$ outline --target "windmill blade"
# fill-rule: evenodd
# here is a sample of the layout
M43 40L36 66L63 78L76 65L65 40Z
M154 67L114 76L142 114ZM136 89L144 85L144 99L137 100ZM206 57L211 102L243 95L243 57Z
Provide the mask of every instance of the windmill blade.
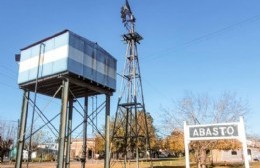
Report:
M125 3L125 5L121 7L121 14L122 22L126 24L127 22L132 21L130 22L135 22L135 18L133 14L132 13L128 0L126 0Z
M128 9L130 14L132 14L132 13L128 0L126 0L126 4L125 5L127 9Z

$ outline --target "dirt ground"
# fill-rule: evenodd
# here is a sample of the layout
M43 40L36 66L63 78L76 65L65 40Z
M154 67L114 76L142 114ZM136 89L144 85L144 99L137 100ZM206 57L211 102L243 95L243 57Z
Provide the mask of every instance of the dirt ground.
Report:
M153 168L185 168L185 164L183 161L179 162L173 161L157 161L153 162ZM29 168L56 168L56 162L39 162L35 163L31 163L29 164ZM93 160L95 161L87 161L86 166L86 168L104 168L104 161L97 161ZM122 168L124 167L123 162L112 162L110 168ZM70 164L70 168L81 168L81 162L76 161L72 161ZM0 168L14 168L16 164L12 163L3 163L5 164L0 164ZM237 165L235 166L217 166L213 168L244 168L244 166L242 165ZM146 168L150 167L150 162L140 162L139 165L140 168ZM260 168L260 162L253 162L255 163L250 163L250 168ZM134 168L136 167L136 163L134 162L130 162L132 163L127 163L126 167L129 168ZM25 168L27 168L27 164L25 162L22 167ZM193 165L190 167L194 168L197 167Z
M29 163L29 168L56 168L57 163L55 162L36 162L32 163ZM104 160L87 160L85 168L104 168ZM123 168L124 166L123 162L121 161L111 161L111 164L110 168ZM70 164L70 168L81 168L81 162L77 161L71 161ZM15 167L15 163L2 163L4 164L0 164L0 168L13 168ZM142 161L139 162L139 167L142 168L150 167L150 162ZM136 163L134 162L128 162L126 166L128 168L134 168L136 167ZM27 168L27 163L23 163L22 168Z
M31 168L56 168L56 162L46 162L40 163L41 162L37 163L30 163L28 167ZM86 164L86 168L103 168L104 166L103 162L101 163L88 163ZM0 164L0 168L14 168L15 166L15 164L13 163L9 164L11 163L6 163L4 164ZM81 167L81 163L79 162L71 162L70 164L70 168L79 168ZM24 162L22 168L27 168L27 164L25 163Z

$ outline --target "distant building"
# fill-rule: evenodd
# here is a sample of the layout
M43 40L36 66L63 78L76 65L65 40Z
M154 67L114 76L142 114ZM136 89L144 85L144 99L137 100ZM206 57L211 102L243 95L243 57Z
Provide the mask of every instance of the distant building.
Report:
M41 144L37 146L37 148L46 149L53 150L54 151L58 151L58 143L44 143L46 144Z
M16 159L17 150L18 149L14 148L10 151L9 155L9 159L13 161L17 160ZM28 160L28 151L27 150L23 150L23 159L24 161ZM31 154L31 158L34 159L37 157L37 152L35 151L34 150Z
M42 159L43 160L55 160L57 159L58 147L58 143L44 143L46 144L41 144L37 146L37 157Z
M72 139L71 142L71 154L70 152L71 159L77 159L81 158L82 154L83 140L82 138L78 138L76 139ZM95 158L96 154L95 149L95 139L93 138L88 138L87 141L87 158Z
M71 139L71 143L70 158L72 159L81 160L79 159L83 156L82 155L83 139L81 138L74 138L76 139ZM58 151L58 143L44 143L46 144L41 144L37 146L37 155L38 157L42 155L50 154L54 154L53 155L55 159ZM87 158L94 158L95 156L95 139L93 138L88 138L87 141ZM66 147L66 145L64 146ZM66 152L66 148L65 149Z
M226 162L243 162L243 153L242 149L238 149L240 150L212 150L212 159L213 163ZM251 140L249 140L247 141L248 151L248 157L249 161L259 161L260 157L260 142Z

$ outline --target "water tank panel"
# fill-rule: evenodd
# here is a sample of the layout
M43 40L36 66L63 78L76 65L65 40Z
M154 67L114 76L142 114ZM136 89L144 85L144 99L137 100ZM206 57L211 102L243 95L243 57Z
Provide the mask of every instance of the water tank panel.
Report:
M109 88L116 91L116 59L113 57L96 43L92 42L87 39L80 36L68 30L65 30L52 36L42 40L22 49L21 48L19 67L18 84L21 85L31 81L35 80L37 76L38 64L39 63L38 79L39 79L65 72L71 73L99 84Z

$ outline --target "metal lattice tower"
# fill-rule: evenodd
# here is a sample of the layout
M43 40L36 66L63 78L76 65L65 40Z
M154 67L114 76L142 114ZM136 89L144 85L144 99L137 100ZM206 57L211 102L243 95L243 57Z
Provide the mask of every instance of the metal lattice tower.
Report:
M121 11L121 15L123 23L127 30L127 33L123 35L123 39L127 46L125 57L125 62L123 70L122 77L121 86L118 101L117 109L115 117L114 128L112 138L115 143L121 145L116 146L125 152L122 153L124 154L125 164L127 159L135 158L137 163L137 167L139 167L139 155L141 146L145 147L145 154L149 151L150 147L146 111L145 108L143 92L141 76L140 67L138 57L137 44L140 44L140 42L143 38L135 31L135 18L130 8L128 1L126 0L126 4L122 7Z

